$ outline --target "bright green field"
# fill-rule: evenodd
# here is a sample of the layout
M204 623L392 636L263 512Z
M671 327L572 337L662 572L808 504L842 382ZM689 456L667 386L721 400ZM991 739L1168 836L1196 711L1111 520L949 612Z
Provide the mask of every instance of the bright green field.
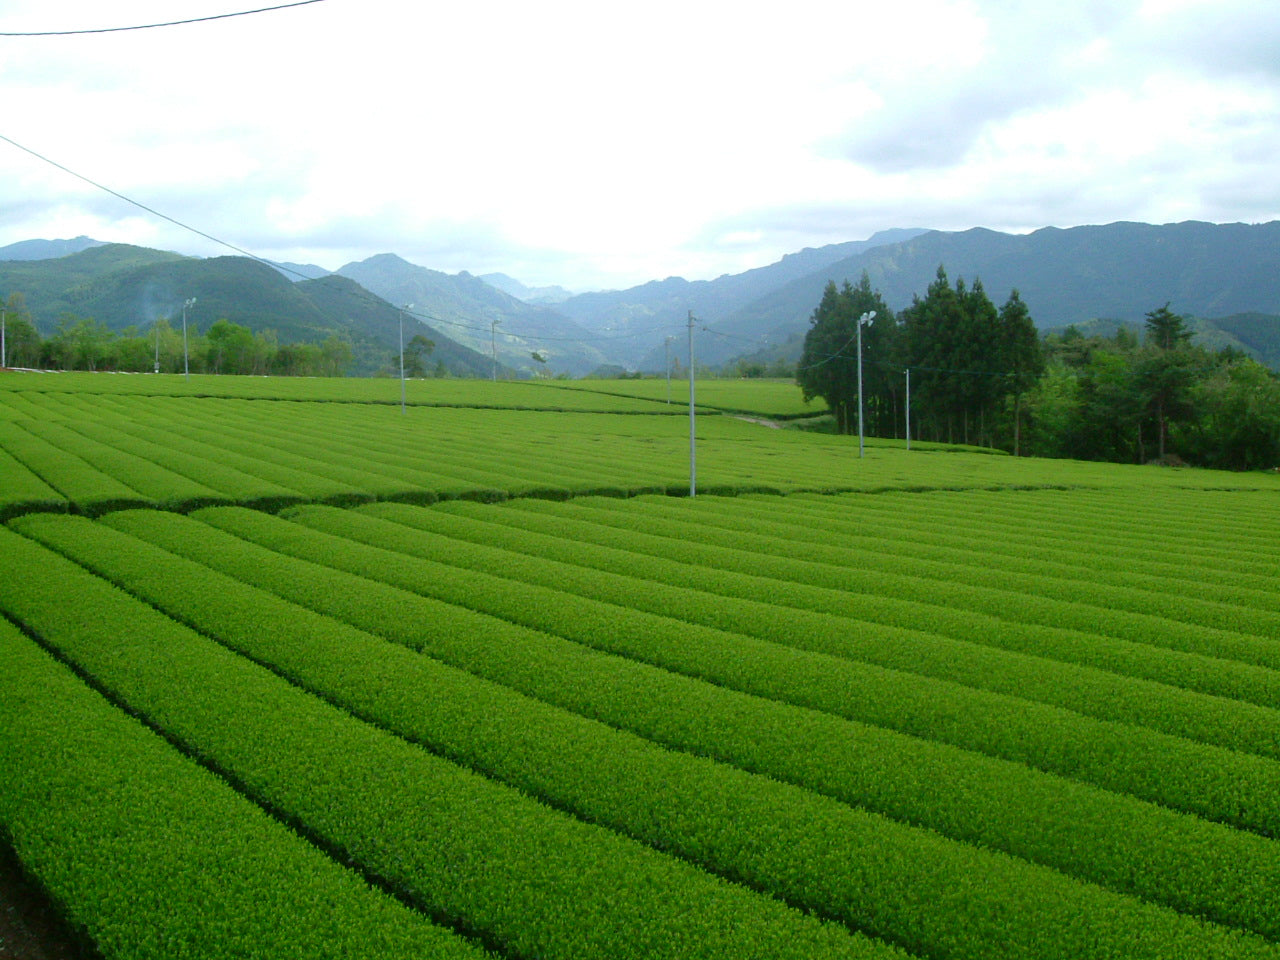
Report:
M698 497L689 493L688 415L638 414L632 401L544 385L430 381L402 415L396 382L209 378L193 396L179 377L0 377L0 836L102 957L908 958L1280 957L1280 481L1274 476L1044 461L872 443L859 460L856 440L780 430L709 412L698 417ZM775 385L741 382L742 408L770 410ZM587 402L587 409L517 409L543 393Z
M230 376L109 373L60 372L56 373L9 373L0 378L0 391L118 395L329 401L400 406L401 382L397 379L367 378L246 377ZM651 403L630 396L552 390L545 382L436 379L410 379L405 382L406 405L515 409L672 413Z
M0 388L36 392L334 401L399 405L402 399L399 379L359 378L244 377L201 375L104 374L69 372L57 373L6 374ZM550 380L508 381L433 379L409 379L405 387L405 403L412 405L457 405L482 408L632 412L667 414L687 413L688 381L672 381L669 405L666 380ZM789 418L820 415L827 410L820 400L804 404L799 388L791 380L704 380L696 383L696 398L699 408L769 417Z

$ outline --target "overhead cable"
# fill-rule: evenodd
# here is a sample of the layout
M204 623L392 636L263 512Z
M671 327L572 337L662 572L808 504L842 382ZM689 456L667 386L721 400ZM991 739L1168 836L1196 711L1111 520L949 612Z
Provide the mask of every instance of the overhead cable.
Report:
M0 37L33 37L66 36L123 32L192 24L244 16L323 2L323 0L297 0L293 2L230 13L173 21L126 26L54 31L38 31L16 32L0 31Z
M290 268L279 266L233 244L218 238L167 215L91 179L31 149L0 133L0 139L38 159L90 185L151 214L186 230L256 261L292 274L302 279L310 278Z

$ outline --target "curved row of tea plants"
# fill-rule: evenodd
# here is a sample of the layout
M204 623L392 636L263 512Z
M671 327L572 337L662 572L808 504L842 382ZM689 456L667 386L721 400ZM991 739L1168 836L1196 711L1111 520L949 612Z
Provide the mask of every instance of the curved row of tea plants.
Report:
M421 956L481 959L484 952L378 891L332 861L98 695L4 620L0 622L0 834L17 852L25 868L63 910L69 923L107 960L272 957L309 958L365 957L392 960Z
M358 720L159 613L56 554L7 530L0 534L0 608L117 699L239 785L250 796L421 907L516 957L589 957L888 957L896 950L823 922L597 826L586 824ZM1163 933L1169 943L1229 954L1262 955L1262 942L1221 928L1199 928L1173 916ZM16 574L35 567L43 571L39 581ZM75 610L60 602L58 595L78 597Z
M910 672L956 680L964 684L1056 704L1104 718L1141 721L1181 735L1199 737L1195 711L1208 718L1208 730L1220 725L1217 700L1207 703L1189 691L1242 700L1264 706L1280 703L1280 673L1262 667L1052 627L1008 623L986 614L924 604L908 598L855 593L765 576L767 569L752 556L649 534L635 525L616 526L596 521L582 503L550 504L514 500L498 509L471 509L465 504L444 504L416 518L449 535L712 595L767 602L772 606L842 618L849 627L830 642L816 647L805 632L790 631L789 643ZM1167 708L1142 712L1148 700L1130 701L1118 695L1131 687L1110 673L1182 688L1162 692ZM735 609L708 598L693 614L709 624L729 623ZM1241 744L1256 735L1238 728L1226 731L1228 741ZM465 517L472 526L450 526L449 517ZM1262 737L1260 750L1270 752L1273 740Z
M999 649L999 635L1010 630L1004 622L976 614L961 619L972 631L959 641L950 638L934 608L908 600L895 601L904 622L933 625L937 633L877 625L868 630L865 596L673 561L671 548L661 557L593 543L591 534L565 539L488 521L495 517L549 521L543 529L563 531L563 517L452 502L427 511L383 503L360 508L360 512L426 531L426 536L378 529L354 537L406 553L447 557L450 564L484 572L498 570L506 577L709 627L1050 703L1102 718L1142 724L1174 734L1265 755L1280 754L1280 713L1249 703L1228 702L1176 687L1043 658L1058 645L1084 661L1095 659L1097 639L1078 632L1020 627L1016 643L1035 656ZM1253 695L1265 703L1280 702L1280 673L1125 643L1126 651L1142 665L1151 660L1183 682L1192 670L1203 685Z
M535 696L695 753L713 756L984 845L1004 849L1111 886L1224 919L1268 930L1272 908L1251 906L1249 877L1276 873L1264 865L1280 852L1276 845L1106 793L1080 787L1014 765L762 701L608 657L592 655L463 610L413 602L418 598L350 575L330 574L216 533L208 535L190 520L143 513L113 515L111 523L281 592L306 597L342 619L516 687ZM89 534L76 534L65 519L36 519L21 526L83 560L91 550L94 568L145 594L183 619L203 618L205 629L221 634L230 622L277 637L288 629L287 621L271 617L272 604L249 594L225 601L234 613L208 612L202 595L227 596L229 585L192 586L189 600L177 610L163 574L175 560L133 558L137 546L91 548ZM944 789L918 796L912 788L922 783L967 785L953 796ZM574 769L563 780L571 789L581 774ZM1148 869L1134 877L1131 865L1140 859ZM506 711L496 711L507 721L523 726Z
M363 716L595 822L601 822L731 877L741 878L798 904L929 952L942 940L953 940L952 956L1037 955L1036 943L1047 929L1077 930L1084 916L1108 916L1073 945L1126 939L1137 927L1170 941L1153 916L1047 873L860 813L821 797L654 745L532 701L396 648L380 650L378 641L223 577L76 518L36 518L20 526L227 643ZM1152 890L1196 889L1190 909L1266 930L1280 906L1275 880L1280 878L1280 849L1268 841L1160 812L1094 795L1101 806L1079 805L1099 820L1115 809L1129 815L1111 826L1143 825L1146 837L1165 837L1163 855L1176 876L1145 879ZM959 917L945 903L947 891L970 883L969 910ZM1223 847L1218 865L1185 863L1186 849ZM144 515L177 533L199 534L193 521ZM1130 869L1134 848L1115 855L1110 875L1120 877ZM1230 864L1235 880L1230 891L1216 887L1215 874ZM996 804L996 777L992 777L988 803ZM1183 837L1183 850L1167 836Z
M171 527L136 514L110 516L106 522L304 605L353 622L376 633L387 630L367 613L368 603L314 562L402 587L413 592L572 639L605 652L633 658L734 689L1002 757L1267 834L1280 832L1280 823L1270 799L1280 769L1275 762L1171 737L1138 727L1101 722L1063 710L818 655L799 654L753 638L699 628L489 576L340 539L271 517L227 507L197 513L197 517L244 538L310 561L291 565L257 552L251 560L226 555L211 537L190 535L170 539ZM477 646L477 659L459 664L476 671L489 669ZM555 658L521 670L557 670ZM326 523L347 523L344 513L323 516ZM354 517L350 521L367 529L380 521ZM457 631L464 640L478 629L473 625ZM404 631L407 613L395 620ZM573 646L557 656L572 657ZM315 523L314 510L302 518Z
M1127 637L1168 633L1167 620L1190 628L1203 627L1208 638L1239 633L1267 639L1280 634L1280 615L1271 610L1190 597L1181 591L1139 589L1131 585L1121 588L1110 583L1029 572L1022 564L1002 562L998 556L975 562L976 554L943 559L912 556L889 539L860 534L837 523L815 524L786 516L787 509L755 500L742 503L713 502L698 505L698 520L703 529L716 526L738 535L745 525L756 535L788 544L785 555L808 555L822 562L850 565L851 556L859 569L885 572L920 580L1021 595L1015 604L1000 595L995 603L1014 610L1019 618L1031 619L1032 610L1040 622L1056 622L1098 632L1117 629L1113 622L1123 620ZM649 501L660 514L679 521L688 515L687 501ZM1106 611L1104 630L1098 631L1099 618L1092 610ZM764 540L742 539L754 547L764 546ZM767 552L781 552L771 543ZM1090 549L1087 540L1080 548ZM1037 604L1045 603L1043 614Z
M1177 592L1182 595L1280 612L1277 578L1260 571L1256 558L1243 559L1237 551L1221 566L1225 551L1191 556L1185 528L1178 526L1179 557L1171 558L1166 549L1152 543L1150 523L1121 539L1122 527L1095 514L1091 527L1067 539L1050 536L1068 518L1056 515L1061 505L1037 497L1021 517L1002 524L994 511L944 509L945 495L926 496L891 494L857 500L799 494L786 500L784 512L794 522L846 530L857 537L875 537L912 557L967 560L972 563L1016 564L1020 570L1075 580L1095 581L1159 593ZM1234 498L1239 504L1232 526L1232 542L1239 542L1236 523L1247 518L1254 508L1263 507L1256 493ZM1089 499L1086 493L1054 492L1059 499L1072 495L1080 504L1071 511L1089 510L1107 498ZM1175 495L1184 504L1183 515L1193 515L1210 501L1199 491L1195 503L1186 503L1187 494ZM1229 495L1216 492L1213 499ZM1018 500L1029 492L1014 494Z
M1259 540L1244 535L1251 528L1262 526L1271 511L1272 493L1264 490L1161 490L1119 485L1113 490L997 490L930 494L925 502L910 506L901 493L894 493L885 501L869 501L859 507L878 517L887 509L909 523L915 513L927 518L937 534L977 536L998 549L1006 542L1049 550L1079 559L1082 542L1095 547L1088 560L1110 566L1134 562L1160 576L1206 575L1229 583L1238 577L1241 584L1270 590L1280 572L1280 560L1265 550L1242 548ZM1200 516L1211 513L1214 536L1196 535ZM812 507L827 499L801 493L787 502ZM1225 515L1213 507L1228 507Z
M941 612L955 610L984 613L1011 623L1069 628L1097 635L1265 666L1280 666L1280 648L1264 637L1190 624L1158 616L1102 608L993 586L977 586L898 572L907 562L870 557L863 563L864 553L844 550L837 543L796 542L781 535L755 532L757 526L769 523L757 514L769 512L755 501L744 501L747 511L757 513L747 523L717 517L713 509L698 513L699 523L692 529L676 498L637 498L622 509L610 498L590 498L573 502L590 511L598 522L659 536L700 549L715 563L756 570L778 579L787 579L875 597L906 597L917 603L927 602Z

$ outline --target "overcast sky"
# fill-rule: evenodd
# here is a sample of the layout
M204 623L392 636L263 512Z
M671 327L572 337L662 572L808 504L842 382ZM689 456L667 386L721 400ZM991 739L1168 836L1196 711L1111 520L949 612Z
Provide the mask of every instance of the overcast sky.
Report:
M676 274L694 280L761 266L803 247L859 239L889 227L1029 229L1122 221L1266 222L1280 216L1280 4L1270 0L899 0L761 3L650 0L646 2L327 0L304 6L199 24L84 36L0 38L0 134L164 214L265 257L333 268L385 251L444 272L505 272L528 284L560 284L575 290L624 287ZM229 252L92 187L0 140L0 243L81 235L203 255ZM0 32L117 27L245 10L273 0L0 0Z

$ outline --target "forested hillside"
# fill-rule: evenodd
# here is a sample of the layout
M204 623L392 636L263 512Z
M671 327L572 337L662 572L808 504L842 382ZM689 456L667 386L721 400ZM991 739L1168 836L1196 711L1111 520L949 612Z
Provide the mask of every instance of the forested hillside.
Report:
M1232 346L1216 350L1192 342L1193 326L1166 304L1149 309L1139 330L1125 324L1111 326L1111 335L1070 326L1041 340L1026 302L1014 287L998 309L980 280L951 279L940 267L925 295L895 314L865 272L858 285L829 283L811 318L796 376L807 398L822 397L832 409L838 432L866 431L879 437L914 437L1001 447L1017 454L1137 463L1191 463L1229 469L1271 468L1280 464L1280 377Z

